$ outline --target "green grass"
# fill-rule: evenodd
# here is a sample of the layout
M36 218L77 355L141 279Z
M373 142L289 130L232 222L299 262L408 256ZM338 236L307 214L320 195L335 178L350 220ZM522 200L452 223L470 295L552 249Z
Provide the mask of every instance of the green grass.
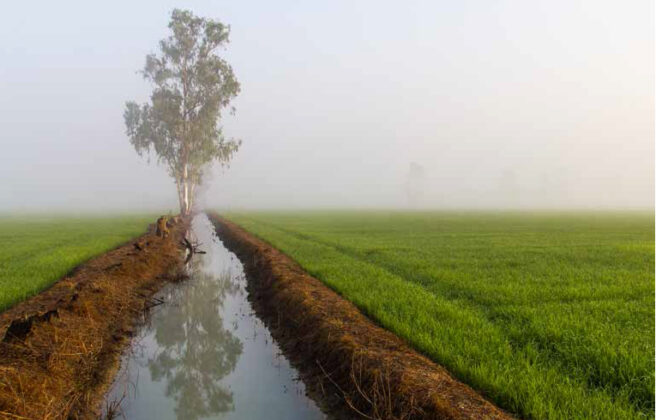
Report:
M613 419L654 418L654 213L569 213L377 212L252 212L230 213L226 216L291 256L312 274L357 305L366 314L401 337L504 408L523 417L538 419L565 419L596 418Z
M155 220L154 216L146 215L129 215L131 216L92 217L0 216L0 310L4 310L16 303L45 289L76 266L92 257L111 249L144 232L148 224Z

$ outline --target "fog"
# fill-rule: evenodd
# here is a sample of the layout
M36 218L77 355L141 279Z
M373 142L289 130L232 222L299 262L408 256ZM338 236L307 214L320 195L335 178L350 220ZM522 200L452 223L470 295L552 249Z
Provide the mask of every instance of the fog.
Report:
M226 134L244 141L229 170L215 168L203 188L202 202L211 207L236 208L654 208L654 0L619 1L427 1L385 2L373 1L282 1L112 1L4 2L0 23L0 211L79 210L148 210L177 209L175 186L162 167L138 157L125 134L122 112L126 100L147 101L151 86L138 74L148 53L156 51L158 40L166 36L170 10L176 7L188 8L198 15L215 18L231 25L231 44L222 54L232 65L242 86L234 114L223 119Z

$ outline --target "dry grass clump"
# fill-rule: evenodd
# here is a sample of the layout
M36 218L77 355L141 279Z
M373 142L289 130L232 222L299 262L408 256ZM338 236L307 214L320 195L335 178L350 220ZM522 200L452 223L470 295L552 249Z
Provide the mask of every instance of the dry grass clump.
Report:
M185 228L181 225L173 229L171 237L167 239L158 238L151 232L132 243L120 247L89 262L42 293L19 304L0 315L0 417L22 419L74 419L95 418L106 387L110 382L116 367L122 344L131 333L135 320L148 304L148 298L164 280L179 273L182 257L178 242Z

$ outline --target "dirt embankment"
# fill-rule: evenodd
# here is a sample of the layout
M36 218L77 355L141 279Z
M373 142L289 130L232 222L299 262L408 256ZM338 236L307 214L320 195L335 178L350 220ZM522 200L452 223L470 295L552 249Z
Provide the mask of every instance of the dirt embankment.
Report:
M323 394L323 400L332 406L345 405L363 418L386 419L511 419L509 415L492 404L470 388L452 377L446 370L410 348L397 336L371 322L352 304L305 272L291 259L232 223L215 214L209 214L224 244L239 256L249 277L249 289L255 308L264 317L278 342L301 372L311 392Z
M149 298L165 281L180 276L184 254L179 245L187 225L183 222L171 228L171 235L165 239L155 236L153 225L146 234L127 244L100 256L84 264L43 292L0 314L0 418L33 419L76 419L97 418L103 395L117 368L122 345L131 334L136 320L143 311L153 304Z

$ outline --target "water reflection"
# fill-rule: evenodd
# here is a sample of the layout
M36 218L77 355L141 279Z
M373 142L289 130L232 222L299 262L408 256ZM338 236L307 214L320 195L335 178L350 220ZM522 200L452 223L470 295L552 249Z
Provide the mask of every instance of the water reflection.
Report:
M152 381L166 380L166 396L176 401L175 411L177 418L194 420L234 409L232 391L221 384L221 380L235 369L237 360L242 352L242 342L225 328L221 314L225 297L240 292L240 286L233 282L229 272L225 272L217 279L212 274L203 271L202 260L192 260L195 284L191 287L182 287L172 290L166 300L176 303L164 312L156 324L154 336L159 348L156 354L147 360Z
M120 400L120 412L126 419L191 420L205 418L236 419L316 419L325 418L314 402L306 397L303 383L298 380L296 372L282 354L264 325L254 314L247 299L245 288L246 282L241 264L222 244L216 236L209 220L203 215L194 220L193 229L206 254L194 257L189 266L191 278L183 283L169 285L157 296L167 302L151 310L149 322L141 328L130 351L124 357L121 372L107 397L108 402Z

